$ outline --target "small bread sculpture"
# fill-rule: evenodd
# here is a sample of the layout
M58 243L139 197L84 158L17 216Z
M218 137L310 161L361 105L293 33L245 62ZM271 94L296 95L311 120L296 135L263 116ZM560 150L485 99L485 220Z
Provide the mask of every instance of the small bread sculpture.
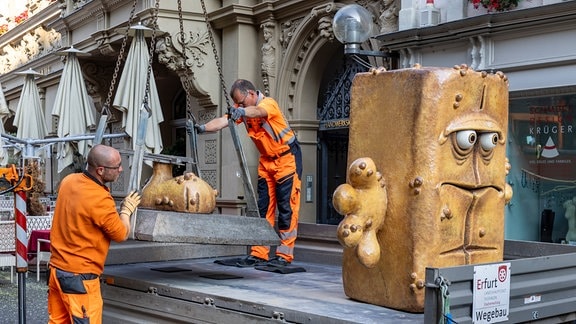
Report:
M337 233L339 242L346 248L356 248L356 253L359 260L364 266L371 268L375 266L380 258L380 247L376 234L381 228L384 222L387 205L385 182L381 174L376 169L375 162L371 158L366 157L355 160L349 167L347 177L348 183L340 185L333 194L333 203L336 211L345 216L338 226Z
M217 191L204 181L192 172L187 172L180 176L176 177L172 177L172 166L164 163L154 162L153 169L153 174L150 180L143 189L142 196L141 207L160 210L195 213L211 213L215 210Z

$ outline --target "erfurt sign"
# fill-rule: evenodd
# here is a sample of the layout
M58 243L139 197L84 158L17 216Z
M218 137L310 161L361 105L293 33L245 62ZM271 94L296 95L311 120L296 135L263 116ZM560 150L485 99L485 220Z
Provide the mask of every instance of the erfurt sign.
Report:
M473 298L473 304L472 317L473 323L493 323L507 321L509 313L510 279L510 263L499 263L501 264L480 265L474 267Z

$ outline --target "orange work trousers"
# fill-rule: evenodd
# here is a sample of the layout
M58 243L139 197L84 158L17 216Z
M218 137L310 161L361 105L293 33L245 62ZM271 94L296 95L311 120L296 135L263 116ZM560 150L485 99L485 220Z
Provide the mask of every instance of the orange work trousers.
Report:
M293 252L297 235L301 190L302 158L301 152L298 142L291 145L290 154L286 154L274 159L269 159L265 157L260 158L258 170L258 206L261 217L265 217L274 228L276 219L276 211L278 211L278 222L277 226L282 244L276 248L276 255L282 257L290 263L294 259ZM269 246L252 246L251 255L268 261L270 248Z
M51 267L49 270L49 281L48 304L49 324L64 323L83 323L98 324L102 323L103 302L100 289L100 280L97 275L87 274L74 274L56 269Z

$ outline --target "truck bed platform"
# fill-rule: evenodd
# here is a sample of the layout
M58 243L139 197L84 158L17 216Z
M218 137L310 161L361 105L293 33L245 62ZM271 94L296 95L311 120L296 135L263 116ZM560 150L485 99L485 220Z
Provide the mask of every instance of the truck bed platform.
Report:
M106 283L102 285L104 304L104 323L261 323L270 322L293 323L424 323L423 314L413 314L352 300L344 295L340 266L295 261L292 265L305 268L306 272L283 274L254 269L220 265L213 262L228 257L208 258L158 262L138 263L106 266L104 276Z

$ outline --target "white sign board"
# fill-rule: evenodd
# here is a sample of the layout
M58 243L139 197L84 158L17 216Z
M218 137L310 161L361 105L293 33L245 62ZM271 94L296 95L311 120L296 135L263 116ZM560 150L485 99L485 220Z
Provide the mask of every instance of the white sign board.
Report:
M473 323L493 323L507 321L509 313L510 287L510 263L500 263L502 264L479 265L474 267L473 298L473 302L472 319Z

